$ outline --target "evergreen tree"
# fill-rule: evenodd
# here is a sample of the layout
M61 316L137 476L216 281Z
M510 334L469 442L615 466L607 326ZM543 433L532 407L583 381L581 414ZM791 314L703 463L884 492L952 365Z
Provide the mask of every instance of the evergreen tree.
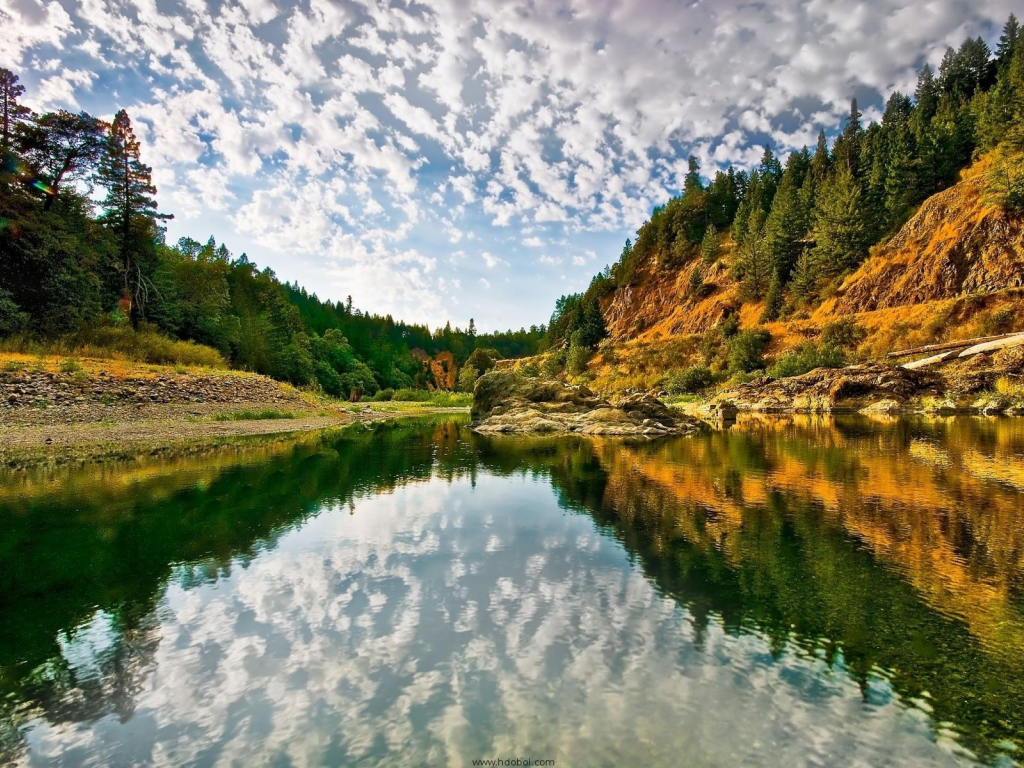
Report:
M0 118L2 122L0 134L0 147L5 157L13 151L17 127L30 111L19 103L19 99L25 91L24 86L20 85L18 76L5 68L0 68Z
M713 223L708 225L703 239L701 245L701 252L704 263L711 265L717 260L720 250L720 240L718 232Z
M735 274L742 282L741 290L744 297L750 300L757 300L764 296L772 271L772 261L765 237L765 214L758 209L751 218L748 233L739 249L738 260L735 269Z
M804 249L798 259L791 278L790 288L794 297L803 301L810 301L816 296L818 277L817 264L810 249Z
M149 273L152 269L153 243L158 234L157 219L171 217L156 213L155 189L151 179L151 168L141 162L139 143L134 134L130 120L125 110L120 110L115 116L105 143L98 171L100 181L107 190L107 196L103 204L105 221L117 237L122 275L122 305L135 318L142 317L149 290Z
M688 171L685 177L683 192L683 196L690 196L696 193L703 191L703 186L700 174L700 164L696 157L691 155L688 159Z
M103 150L105 126L102 122L85 113L73 114L62 110L54 113L47 113L37 118L32 126L22 131L21 141L23 157L44 182L38 186L45 194L44 210L48 210L57 198L63 185L84 179L92 175Z
M1018 43L1022 38L1021 29L1017 17L1012 12L1003 28L996 51L996 61L999 68L1008 67L1013 58Z
M700 268L699 266L695 266L692 270L689 277L689 295L692 297L697 297L700 293L703 286L703 279Z
M761 324L778 319L783 307L783 299L782 286L783 282L777 270L773 274L766 293L764 309L760 320Z
M862 217L863 193L850 168L840 166L835 174L826 181L819 193L814 213L815 257L827 273L836 274L859 264L867 254L870 238L867 225Z
M805 154L793 152L790 156L765 226L765 240L771 258L773 272L783 282L787 280L803 247L802 243L806 237L808 228L808 211L804 207L804 199L801 195L801 191L807 171L807 159Z
M811 161L811 175L815 183L819 183L823 181L829 173L831 166L831 159L826 136L824 130L819 132L816 148Z

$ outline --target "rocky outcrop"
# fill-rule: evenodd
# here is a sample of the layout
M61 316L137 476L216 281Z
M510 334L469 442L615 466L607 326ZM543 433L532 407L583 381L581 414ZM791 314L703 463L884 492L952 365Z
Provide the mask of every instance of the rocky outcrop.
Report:
M1024 217L1001 209L984 199L985 177L992 159L986 158L965 173L965 178L954 186L929 198L912 218L889 240L874 250L871 257L855 272L845 280L836 297L825 302L816 313L816 318L843 315L918 304L965 295L982 294L1024 286Z
M701 428L701 423L647 395L641 394L629 396L615 405L599 398L585 387L573 388L556 381L530 378L505 370L495 370L481 377L475 386L471 428L480 433L572 433L588 435L656 437L691 433Z
M938 396L945 389L942 375L920 370L909 370L886 364L870 363L838 369L819 368L800 376L777 379L762 377L719 393L711 402L712 405L729 404L742 411L771 412L820 412L857 411L866 409L889 411L898 409L915 397L930 395Z

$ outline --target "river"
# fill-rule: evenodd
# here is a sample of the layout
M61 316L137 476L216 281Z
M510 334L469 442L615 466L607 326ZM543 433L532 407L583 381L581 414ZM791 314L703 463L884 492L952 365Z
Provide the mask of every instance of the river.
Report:
M459 417L403 420L204 455L1 473L0 482L0 764L39 766L220 765L473 765L473 760L531 760L550 765L1013 765L1024 747L1024 419L746 418L728 430L650 442L474 436Z

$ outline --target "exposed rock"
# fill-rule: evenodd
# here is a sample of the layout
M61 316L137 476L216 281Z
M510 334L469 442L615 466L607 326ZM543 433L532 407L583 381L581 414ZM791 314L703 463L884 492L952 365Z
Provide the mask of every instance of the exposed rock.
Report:
M712 400L712 404L727 402L744 411L773 412L826 412L876 409L888 412L896 410L912 396L939 392L942 377L933 373L916 370L908 370L880 363L871 363L838 369L816 369L804 375L778 379L764 376L721 393Z
M700 429L700 423L650 396L643 394L630 395L616 405L600 399L585 387L572 388L556 381L527 378L506 370L494 370L482 376L475 385L471 428L480 433L574 433L589 435L609 435L653 437L686 434Z

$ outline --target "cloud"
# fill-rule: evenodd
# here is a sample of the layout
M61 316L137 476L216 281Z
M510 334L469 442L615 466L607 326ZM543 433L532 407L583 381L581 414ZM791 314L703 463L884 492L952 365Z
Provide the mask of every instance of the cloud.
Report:
M492 269L500 265L508 266L508 262L488 252L483 252L482 257L488 269Z
M105 116L124 106L140 125L146 160L160 171L161 203L183 214L170 227L178 235L198 217L217 229L218 239L258 249L284 269L297 258L325 264L325 243L346 238L365 245L370 274L411 248L445 261L451 244L474 239L493 251L508 242L506 233L543 225L545 238L529 235L520 242L529 249L587 232L608 261L651 210L681 188L688 154L697 155L707 175L730 164L746 168L756 164L767 141L783 152L812 142L820 129L834 132L855 93L870 116L892 88L910 88L922 61L938 62L946 45L979 33L992 40L1012 6L1005 0L919 3L908 0L884 0L852 7L836 0L678 4L672 0L547 3L505 0L379 6L351 0L247 0L225 5L189 0L173 3L91 1L78 4L21 0L0 3L0 64L18 71L27 86L26 103L37 108L82 108ZM546 315L556 287L508 303L523 313L504 325ZM394 299L385 277L356 299L371 308ZM511 268L529 275L526 263Z

